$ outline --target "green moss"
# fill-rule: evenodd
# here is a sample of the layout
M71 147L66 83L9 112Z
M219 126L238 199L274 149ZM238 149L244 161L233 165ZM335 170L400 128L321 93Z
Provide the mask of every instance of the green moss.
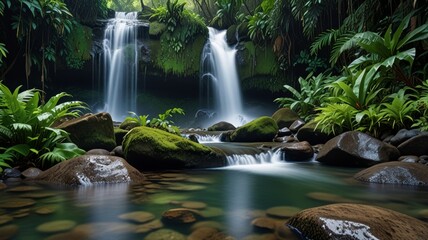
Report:
M66 57L67 66L74 69L81 69L85 61L92 59L90 53L92 46L92 29L88 27L81 25L82 24L77 24L71 33L67 37L68 50L68 54Z
M207 159L211 159L214 154L213 150L203 145L191 141L182 137L157 129L146 127L135 127L124 137L123 146L124 154L128 162L139 169L144 169L145 167L154 168L171 168L194 167L199 166L201 162Z
M278 131L278 127L275 121L270 117L265 116L256 119L242 126L237 129L231 134L230 138L232 142L257 142L272 141Z
M154 22L150 22L149 29L149 35L151 36L160 37L161 34L166 31L167 26L163 23L159 23L158 21L152 21Z
M278 110L272 115L272 117L275 121L279 127L279 128L290 127L292 123L298 119L299 119L299 115L295 112L292 110L288 108L282 108Z
M249 41L244 43L243 57L244 59L244 65L240 66L239 70L241 78L247 78L259 75L267 75L274 76L277 72L279 68L277 62L276 57L271 48L267 46L263 47L258 46L253 43Z
M178 76L194 76L199 73L201 53L205 43L206 39L204 36L199 36L192 42L186 45L185 50L181 51L177 53L166 44L166 41L163 41L164 35L162 35L160 44L153 43L151 48L152 52L152 60L154 65L159 68L165 73L174 74Z

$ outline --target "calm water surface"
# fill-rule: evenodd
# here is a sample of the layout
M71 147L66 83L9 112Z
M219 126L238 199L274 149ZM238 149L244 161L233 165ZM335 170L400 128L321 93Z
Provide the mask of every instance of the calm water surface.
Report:
M146 173L148 180L144 185L112 184L71 188L59 188L54 186L26 183L31 189L22 189L23 184L8 184L8 188L0 191L0 228L11 224L19 226L19 230L13 239L44 239L58 235L54 227L50 227L51 233L41 232L40 227L45 223L60 220L70 220L75 223L73 229L90 229L90 239L143 239L148 233L135 233L141 224L119 218L121 214L137 211L151 212L159 221L163 212L175 208L180 208L182 203L194 202L205 203L206 207L198 210L203 217L199 221L215 221L225 233L240 239L252 234L261 234L250 224L256 217L265 216L268 209L278 206L302 209L338 202L351 202L381 206L425 220L428 214L428 188L358 183L351 177L360 169L348 169L323 166L315 162L308 163L281 163L260 165L240 166L209 170L198 170L179 172L154 172ZM178 224L164 223L163 228L173 229L187 235L191 233L193 224ZM33 205L17 208L4 208L12 202L18 202L22 198L36 200ZM6 219L13 216L11 221L2 224L1 218ZM69 233L72 240L71 230L62 230L63 233ZM60 239L65 240L64 235L59 235ZM286 218L276 220L285 222ZM48 209L46 213L39 209Z

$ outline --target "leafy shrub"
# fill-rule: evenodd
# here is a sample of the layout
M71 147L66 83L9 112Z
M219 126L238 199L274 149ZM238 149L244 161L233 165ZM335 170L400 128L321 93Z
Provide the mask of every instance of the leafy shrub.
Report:
M158 114L158 118L153 118L149 121L149 115L142 115L138 116L135 112L130 112L131 116L126 118L125 121L135 122L136 123L140 126L146 126L163 130L167 132L172 133L179 135L180 135L180 132L179 127L172 125L175 123L171 120L168 119L172 117L173 117L174 114L179 114L183 115L185 114L183 110L184 109L178 108L167 109L163 114Z
M355 108L347 104L339 103L333 103L317 109L320 113L314 119L317 124L315 128L320 128L322 132L324 132L328 134L332 134L336 135L341 133L345 131L353 130L357 130L357 124L355 116L358 112Z
M40 105L40 91L33 89L19 92L20 86L12 92L4 85L0 83L0 142L2 142L0 149L0 172L2 167L6 167L17 166L21 167L34 166L41 168L48 167L58 162L83 154L85 152L69 141L68 133L63 130L53 128L52 125L61 118L78 116L79 110L85 108L83 103L78 101L72 101L59 103L60 99L69 95L65 93L60 93L52 97L44 104Z
M278 102L281 107L287 107L298 113L299 115L307 120L313 117L316 112L316 108L322 105L322 104L328 95L328 91L327 86L331 82L333 78L320 74L314 77L312 72L305 78L300 77L298 80L300 87L300 91L296 90L296 89L289 85L284 85L284 88L293 94L294 98L290 97L277 98L273 101Z

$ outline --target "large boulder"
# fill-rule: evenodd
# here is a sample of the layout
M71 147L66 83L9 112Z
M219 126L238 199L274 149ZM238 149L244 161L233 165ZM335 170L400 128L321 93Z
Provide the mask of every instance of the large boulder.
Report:
M288 108L282 108L278 110L272 115L272 117L275 121L280 129L285 127L289 128L293 122L299 119L299 115L295 112L292 110Z
M278 126L274 120L269 117L265 116L256 119L236 129L230 136L230 141L235 142L271 142L277 134L278 130Z
M308 142L304 141L300 142L286 143L280 147L281 151L284 153L286 161L303 161L312 159L313 155L314 155L314 151L312 147Z
M403 162L393 161L395 162L390 162L378 164L369 168L363 170L354 175L354 178L361 181L372 183L382 183L397 184L427 186L428 184L428 166L422 165L424 164Z
M102 155L84 155L60 163L50 168L37 176L34 180L58 184L73 185L87 185L103 183L127 183L131 182L137 184L143 182L145 178L139 171L130 165L123 159L119 157Z
M288 220L287 224L297 234L303 239L315 239L319 240L342 239L388 239L392 240L411 239L426 239L428 232L428 224L415 218L387 209L367 205L357 204L333 204L307 209L300 212Z
M400 153L398 149L391 145L383 142L366 134L355 131L350 131L341 134L338 136L328 141L322 148L317 156L316 160L322 163L339 166L367 167L378 163L398 160Z
M428 133L424 133L417 136L411 138L407 140L402 143L397 147L401 154L402 155L415 155L417 156L428 155Z
M145 168L158 169L190 168L219 167L225 165L225 157L219 154L210 148L173 134L157 129L146 127L138 127L131 130L125 137L123 143L123 149L126 160L132 165L139 169L147 169Z
M310 143L312 145L323 144L327 142L329 140L335 136L329 135L327 134L322 132L321 129L316 127L317 124L313 121L310 121L299 129L297 132L296 136L299 141L306 141Z
M79 147L85 150L87 150L99 148L103 149L112 150L116 145L115 136L112 118L111 118L110 114L103 112L104 113L92 114L88 114L78 118L65 122L61 124L57 127L66 131L70 134L70 139Z
M233 124L223 121L216 123L209 127L208 128L207 130L210 131L224 131L235 130L236 128Z
M422 132L418 129L409 129L411 130L405 129L401 129L393 136L389 139L389 141L392 145L397 146L407 140L416 136L420 134Z

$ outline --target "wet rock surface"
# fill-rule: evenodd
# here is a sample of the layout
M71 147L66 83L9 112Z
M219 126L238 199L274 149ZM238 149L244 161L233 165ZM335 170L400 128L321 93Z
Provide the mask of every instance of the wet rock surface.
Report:
M323 240L332 239L424 239L428 234L428 224L412 217L390 210L378 207L358 204L333 204L314 208L307 209L292 217L287 223L291 228L303 238Z
M234 130L230 136L230 141L235 142L271 142L276 135L278 131L278 127L275 121L272 118L264 116L266 117L261 117L254 120Z
M279 128L287 127L288 128L290 127L292 123L299 119L299 117L297 113L292 110L288 108L282 108L278 110L272 115L272 117L275 121L277 124Z
M316 160L329 165L359 167L365 167L384 162L398 160L400 153L398 149L391 145L383 142L364 133L353 131L346 132L328 141L323 147L318 154Z
M321 132L320 128L316 128L316 123L312 121L313 122L309 122L303 126L297 131L296 138L300 141L306 141L310 143L311 145L322 144L326 143L329 140L335 136L328 135L322 132Z
M144 175L130 165L122 158L113 156L93 155L84 155L79 157L62 162L47 170L34 179L37 181L43 181L57 184L74 185L88 185L102 183L126 183L130 182L139 183L144 181Z
M391 162L378 164L369 168L363 170L354 175L354 178L360 181L372 183L402 184L409 185L419 185L428 186L428 166L423 165L418 163L400 162Z
M281 150L284 154L286 160L289 161L304 161L312 159L314 155L314 151L312 147L308 142L304 141L303 142L287 143L286 143L280 147Z
M417 156L428 155L428 133L424 133L419 135L418 135L407 140L402 143L397 147L401 154L402 155L415 155Z
M222 121L215 124L214 124L206 129L209 131L224 131L235 130L236 128L233 124L223 121Z
M88 114L78 118L65 122L61 124L57 127L66 131L70 134L70 138L76 145L85 150L95 149L99 148L103 149L112 150L116 145L112 117L107 113L100 113L96 114Z

